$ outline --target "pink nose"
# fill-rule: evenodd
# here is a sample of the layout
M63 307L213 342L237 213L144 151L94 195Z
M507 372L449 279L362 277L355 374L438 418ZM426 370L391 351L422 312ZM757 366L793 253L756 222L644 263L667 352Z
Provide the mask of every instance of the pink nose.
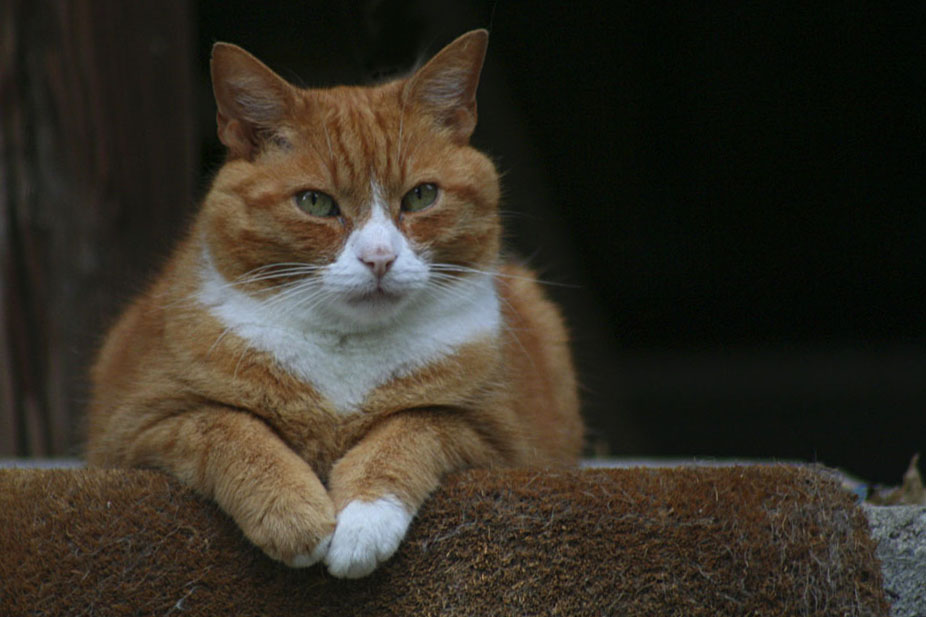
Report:
M380 278L383 277L395 261L396 257L395 253L388 251L373 251L359 257L360 261L365 265L370 268L375 275Z

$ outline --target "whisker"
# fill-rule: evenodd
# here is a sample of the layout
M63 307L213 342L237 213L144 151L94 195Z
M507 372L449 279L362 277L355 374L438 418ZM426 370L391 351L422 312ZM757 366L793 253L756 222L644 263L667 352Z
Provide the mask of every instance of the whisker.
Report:
M235 278L230 284L238 284L256 282L269 279L313 274L322 269L320 266L314 266L303 264L272 264L274 265L256 268Z
M265 273L258 275L252 275L245 278L243 277L236 278L234 281L230 282L230 285L245 284L281 278L290 278L297 277L301 275L313 274L300 269L291 269L289 270Z
M505 279L531 281L542 285L575 289L581 288L577 285L540 279L536 277L524 276L503 273L496 270L485 270L456 264L436 263L430 265L431 271L444 272L450 272L488 275Z
M432 298L439 299L448 298L463 301L473 298L467 293L466 286L479 284L471 279L456 277L439 270L432 271L428 289ZM519 329L511 327L503 318L501 325L502 330L510 335L513 341L531 364L535 364L534 358L530 354L519 336ZM516 312L514 307L507 298L500 294L496 296L499 302L511 313ZM484 271L463 267L468 272L477 272L483 274L498 274L488 271ZM458 272L457 266L452 266L447 270ZM528 277L516 277L523 279Z
M313 285L308 284L304 281L300 281L285 288L269 299L264 301L263 305L265 309L272 310L280 308L285 309L288 302L294 298L298 298L301 295L307 292L312 292Z
M316 284L315 280L304 280L264 302L264 307L272 313L278 316L295 317L299 314L304 314L312 310L331 297L332 292Z
M213 352L220 343L232 330L231 326L225 328L212 344L207 352L207 357L212 355Z

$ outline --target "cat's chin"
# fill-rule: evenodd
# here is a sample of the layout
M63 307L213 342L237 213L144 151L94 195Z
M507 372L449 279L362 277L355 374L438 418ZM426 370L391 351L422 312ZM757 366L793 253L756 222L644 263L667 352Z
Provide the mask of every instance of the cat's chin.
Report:
M414 294L391 292L378 289L372 291L345 295L338 304L337 311L341 320L346 324L352 325L351 329L377 326L387 324L395 320L410 302Z

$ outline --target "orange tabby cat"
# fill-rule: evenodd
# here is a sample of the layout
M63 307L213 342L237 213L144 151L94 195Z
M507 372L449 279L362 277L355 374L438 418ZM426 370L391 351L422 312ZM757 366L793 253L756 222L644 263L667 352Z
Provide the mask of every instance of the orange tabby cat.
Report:
M322 560L335 577L364 577L395 551L417 509L447 472L470 466L573 464L583 440L574 377L561 318L526 270L500 261L499 178L490 160L467 144L476 124L475 93L488 39L481 29L461 36L410 77L370 88L295 89L241 48L220 42L213 49L212 68L219 134L229 153L190 230L152 286L133 303L110 332L93 369L94 392L89 425L88 461L95 465L152 467L165 470L215 501L268 556L299 568Z

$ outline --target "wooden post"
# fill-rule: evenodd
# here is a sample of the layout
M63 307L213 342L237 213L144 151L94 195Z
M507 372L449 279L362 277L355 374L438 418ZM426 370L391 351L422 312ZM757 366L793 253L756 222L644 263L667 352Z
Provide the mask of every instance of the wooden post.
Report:
M0 5L0 456L52 456L78 453L88 368L104 328L119 308L144 282L144 276L171 245L182 218L190 209L197 158L193 111L192 17L188 1L124 2L117 0L4 0Z

